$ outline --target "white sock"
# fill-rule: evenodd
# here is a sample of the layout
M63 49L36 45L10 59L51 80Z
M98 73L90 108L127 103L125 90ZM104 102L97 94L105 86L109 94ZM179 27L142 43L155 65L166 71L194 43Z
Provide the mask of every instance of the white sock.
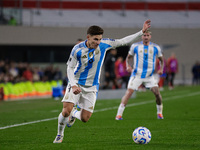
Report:
M61 112L58 117L58 131L57 135L61 135L64 136L64 130L66 126L68 118L69 117L65 117L61 114L63 113Z
M73 112L72 116L80 120L81 120L81 111L79 111L77 110Z
M118 117L118 115L122 116L125 108L125 105L121 103L118 108L117 115Z
M160 105L156 105L157 109L157 114L162 114L163 110L163 105L162 104Z

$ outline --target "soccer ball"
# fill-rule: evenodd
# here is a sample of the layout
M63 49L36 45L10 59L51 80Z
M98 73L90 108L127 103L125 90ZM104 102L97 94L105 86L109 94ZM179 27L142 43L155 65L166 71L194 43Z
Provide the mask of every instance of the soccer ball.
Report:
M151 138L151 134L150 130L145 127L139 127L135 129L132 134L133 141L138 144L148 144L150 142Z

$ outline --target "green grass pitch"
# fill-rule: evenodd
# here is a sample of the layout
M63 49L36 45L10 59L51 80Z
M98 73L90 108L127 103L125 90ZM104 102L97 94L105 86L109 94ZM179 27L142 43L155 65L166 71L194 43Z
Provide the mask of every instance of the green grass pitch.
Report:
M156 108L154 95L150 91L138 93L135 99L130 99L123 116L124 120L120 121L115 121L115 117L121 98L113 100L97 100L95 111L87 124L77 120L71 128L65 128L65 136L62 144L52 144L57 132L57 118L62 108L62 102L51 99L44 99L24 100L4 102L0 101L0 150L77 150L132 150L196 150L200 150L200 86L183 86L181 87L177 87L173 90L166 89L162 92L164 111L164 120L158 120L156 114ZM132 139L132 131L139 126L146 126L151 132L152 138L149 144L145 145L139 145L134 143Z

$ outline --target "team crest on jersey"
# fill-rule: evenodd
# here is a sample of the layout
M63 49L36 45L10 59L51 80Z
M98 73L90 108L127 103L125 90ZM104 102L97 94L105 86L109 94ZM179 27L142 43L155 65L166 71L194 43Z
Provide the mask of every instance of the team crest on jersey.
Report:
M93 52L90 52L89 55L90 58L93 57Z
M151 48L150 53L151 55L153 52Z
M95 53L96 55L99 54L99 50L95 50Z
M85 55L83 56L81 57L83 58L87 58L87 56Z
M147 53L147 49L145 49L144 52Z

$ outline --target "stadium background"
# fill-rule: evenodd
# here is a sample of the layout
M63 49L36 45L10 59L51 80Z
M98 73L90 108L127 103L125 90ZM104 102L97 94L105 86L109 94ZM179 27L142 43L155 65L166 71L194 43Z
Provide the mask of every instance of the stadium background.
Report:
M175 79L175 84L192 84L192 75L191 71L192 67L197 60L199 60L200 53L198 44L200 31L200 0L174 0L176 1L168 0L163 1L159 0L147 0L143 1L137 0L121 0L115 1L111 0L107 1L101 0L88 1L80 0L71 1L67 0L62 0L58 1L54 0L3 0L1 3L1 21L2 25L0 27L0 58L3 59L7 58L19 61L27 61L34 65L46 66L50 64L57 66L59 66L64 74L66 73L66 62L73 46L79 38L85 39L86 35L86 31L89 25L96 24L102 26L105 30L104 37L115 38L120 38L140 30L144 21L149 18L152 20L152 25L151 29L153 33L152 41L160 45L167 59L170 55L174 51L179 62L179 71ZM10 16L14 16L17 20L18 26L6 26L2 19L8 20ZM129 48L128 46L119 48L118 55L122 55L125 58ZM104 81L104 69L102 69L102 73L101 80Z
M79 38L85 39L88 26L95 24L102 26L105 30L104 37L119 38L136 32L141 29L142 24L146 19L150 18L152 22L153 41L161 46L166 57L170 56L171 52L175 52L179 62L179 66L180 70L175 79L176 86L173 90L169 90L166 86L164 91L161 91L164 105L164 120L158 120L156 115L155 98L153 94L148 90L144 93L137 92L136 98L131 98L123 115L124 121L115 121L115 116L124 91L112 90L99 90L106 91L105 95L107 99L100 98L96 103L94 113L87 124L77 120L72 128L67 128L65 134L65 138L62 144L52 144L57 130L57 121L58 115L62 109L62 103L51 98L34 98L30 100L19 98L21 100L16 100L0 101L0 150L21 150L34 149L39 150L60 149L103 150L124 150L129 149L139 150L143 149L154 150L189 150L199 150L200 144L199 138L200 134L199 126L200 122L200 117L199 108L200 86L196 85L178 86L178 84L191 84L192 80L191 69L196 60L200 59L199 45L200 19L200 0L86 0L42 0L0 0L0 59L4 59L9 58L18 61L25 61L29 62L33 65L42 67L52 64L61 68L64 74L66 70L66 62L73 46ZM147 145L140 145L134 144L131 136L134 129L140 126L144 126L150 129L152 136L151 142ZM12 26L7 25L10 16L14 16L17 21L17 26ZM121 47L117 54L125 57L128 51L128 47ZM39 87L39 94L44 94L43 89L44 83L40 83ZM104 76L102 71L102 81ZM113 95L117 97L112 99ZM111 97L112 100L106 100Z

